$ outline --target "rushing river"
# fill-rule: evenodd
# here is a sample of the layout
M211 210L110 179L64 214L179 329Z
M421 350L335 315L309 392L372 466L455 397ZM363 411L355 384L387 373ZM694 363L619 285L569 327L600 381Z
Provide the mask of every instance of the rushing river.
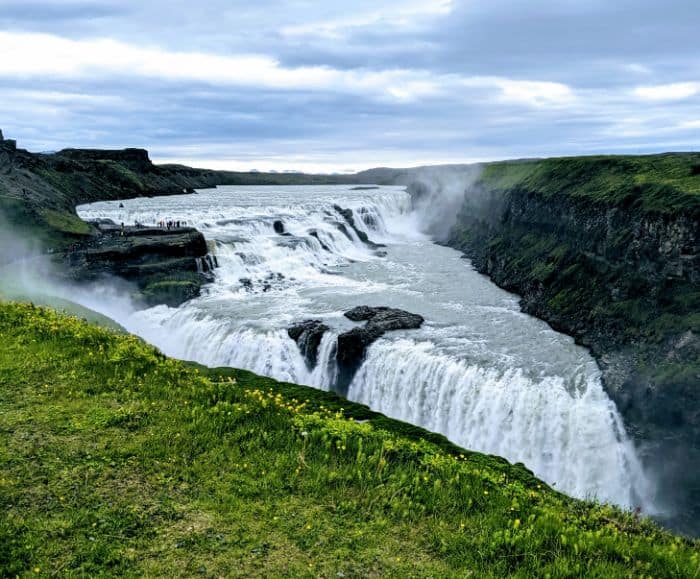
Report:
M500 455L514 462L523 462L542 479L571 495L598 499L654 512L651 489L616 408L603 389L598 368L590 355L570 338L552 330L547 324L521 312L516 298L477 273L457 251L435 244L423 233L420 216L412 212L410 196L399 186L357 191L343 186L307 187L225 187L182 196L99 203L78 208L84 219L110 218L117 222L153 224L163 220L181 220L203 232L219 262L215 280L200 297L176 309L162 306L140 311L122 309L117 321L172 356L212 366L240 367L283 380L329 389L334 377L334 336L354 325L341 314L356 305L391 306L422 315L427 321L420 330L390 332L370 347L366 359L349 386L348 397L386 414L441 433L465 448ZM323 337L317 366L311 371L285 329L295 321L323 319L334 330ZM351 208L357 228L386 248L370 249L346 223L341 210ZM275 221L282 221L286 236L275 231Z

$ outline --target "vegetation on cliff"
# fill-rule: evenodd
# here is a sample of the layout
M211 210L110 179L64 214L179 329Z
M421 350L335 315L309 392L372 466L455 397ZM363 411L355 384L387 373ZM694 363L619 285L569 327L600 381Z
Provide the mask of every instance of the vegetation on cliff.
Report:
M482 187L495 191L507 192L514 189L536 193L546 198L562 195L597 203L629 208L637 208L647 212L674 214L682 211L700 215L700 153L671 153L649 156L596 156L556 158L539 160L510 161L487 164L478 182Z
M539 315L546 312L556 325L594 345L602 342L626 343L643 341L655 344L687 331L700 331L700 294L697 287L697 218L700 214L700 154L674 154L645 157L585 157L488 164L467 198L451 241L473 251L481 268L500 260L504 271L499 275L514 289L542 293ZM675 219L681 232L668 225Z
M532 476L524 467L455 447L441 437L389 419L327 393L280 383L237 370L207 370L169 359L133 336L120 335L43 308L0 303L0 504L0 575L77 575L336 576L584 576L588 577L657 576L694 577L700 569L700 546L616 509L566 498Z

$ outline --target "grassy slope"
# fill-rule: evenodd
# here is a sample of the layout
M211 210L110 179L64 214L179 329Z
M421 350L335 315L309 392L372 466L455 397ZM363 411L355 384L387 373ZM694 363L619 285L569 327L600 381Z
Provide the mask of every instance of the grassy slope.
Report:
M600 156L556 158L542 160L508 161L486 165L480 179L481 184L489 190L506 191L515 187L548 197L564 194L598 203L632 206L648 212L669 213L684 212L695 215L700 214L700 153L674 153L645 156Z
M497 458L462 451L439 437L382 417L328 394L235 371L207 371L166 358L134 337L118 335L80 321L27 305L0 304L0 510L0 576L26 575L299 576L476 576L697 576L700 571L700 544L676 537L614 509L564 498L520 468Z

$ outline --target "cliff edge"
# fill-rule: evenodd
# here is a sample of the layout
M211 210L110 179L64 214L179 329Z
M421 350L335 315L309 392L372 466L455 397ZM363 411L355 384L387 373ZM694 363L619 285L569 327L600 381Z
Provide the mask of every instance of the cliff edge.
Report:
M554 328L575 337L579 343L589 348L599 362L608 392L618 406L647 463L660 475L659 499L674 503L674 525L697 533L700 506L700 395L700 154L689 153L634 157L584 157L496 163L485 166L481 175L468 190L457 221L449 236L449 244L465 252L477 270L488 275L499 285L522 296L522 309L549 322Z

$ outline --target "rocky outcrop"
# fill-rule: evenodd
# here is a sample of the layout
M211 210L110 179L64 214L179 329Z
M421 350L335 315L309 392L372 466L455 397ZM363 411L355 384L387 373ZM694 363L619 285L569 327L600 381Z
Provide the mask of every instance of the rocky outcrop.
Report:
M406 329L415 329L420 328L425 319L419 315L410 313L403 310L385 307L377 307L359 306L345 313L345 317L355 322L366 321L364 326L354 328L338 336L336 357L338 366L338 373L336 391L345 396L349 385L364 359L367 348L388 331Z
M330 328L319 320L306 320L289 327L287 331L290 338L296 342L309 370L313 369L316 365L318 360L318 349L324 334Z
M127 149L115 150L83 149L63 149L57 155L63 158L78 161L110 161L117 162L127 167L132 170L140 172L149 172L157 170L150 160L148 153L145 149L133 148L125 148Z
M171 229L140 227L123 227L110 221L94 223L99 233L88 241L71 247L65 254L68 275L75 281L91 281L106 276L117 276L134 283L141 291L147 305L162 303L175 307L185 301L198 296L202 285L212 279L214 262L208 255L208 248L203 235L194 228Z
M354 322L366 322L363 326L354 328L340 334L337 339L335 350L335 360L337 368L336 381L331 386L336 393L346 396L351 381L364 360L367 348L388 331L420 328L424 321L423 317L396 308L360 306L344 313L345 317ZM318 351L323 335L331 329L320 320L307 320L295 324L287 329L288 334L297 344L307 364L308 369L312 370L318 363Z
M574 336L577 342L588 347L599 362L607 391L616 403L650 470L659 474L659 496L675 510L672 526L695 533L700 532L700 471L687 466L700 463L700 344L697 314L700 309L700 225L699 214L691 196L687 196L687 209L670 210L669 206L686 202L680 194L658 189L669 201L657 211L652 208L648 191L631 187L629 196L620 191L620 201L611 196L592 198L597 190L582 173L558 193L516 184L505 188L491 186L487 178L469 190L448 244L464 251L478 271L490 276L497 284L520 295L523 310L547 321L556 329ZM594 167L602 175L615 174L616 164L606 168ZM558 172L567 170L564 162ZM647 195L645 202L635 202Z
M0 134L0 226L8 225L19 234L36 240L36 244L68 268L66 275L73 279L90 279L103 274L118 275L136 283L148 303L162 302L175 305L198 294L200 286L210 277L213 261L207 261L203 237L194 231L163 232L156 230L127 230L125 237L83 222L74 211L77 205L98 201L193 193L195 189L214 187L218 185L315 184L353 182L353 177L224 172L173 165L153 165L145 149L130 148L119 150L67 149L51 154L36 154L16 147L16 142L5 138ZM13 261L13 255L1 254L0 264Z

